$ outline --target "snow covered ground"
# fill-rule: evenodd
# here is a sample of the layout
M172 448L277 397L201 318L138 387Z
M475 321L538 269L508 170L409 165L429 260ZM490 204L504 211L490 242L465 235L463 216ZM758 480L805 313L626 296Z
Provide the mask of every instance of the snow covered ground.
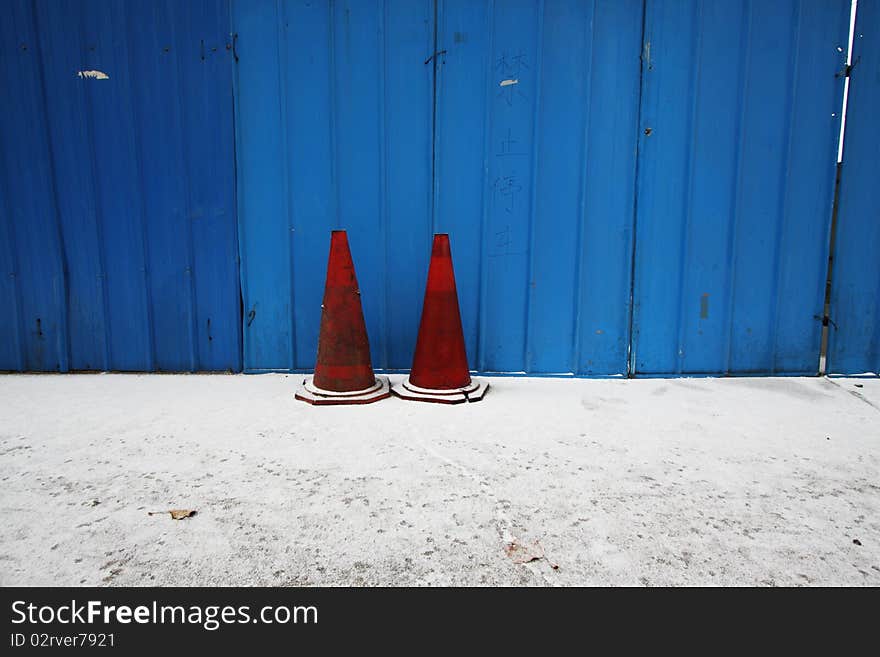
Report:
M360 407L311 407L292 398L299 375L270 375L0 375L0 583L4 585L795 585L880 585L880 380L803 378L630 380L495 379L481 403L450 407L391 399ZM148 511L197 509L196 516L178 521Z

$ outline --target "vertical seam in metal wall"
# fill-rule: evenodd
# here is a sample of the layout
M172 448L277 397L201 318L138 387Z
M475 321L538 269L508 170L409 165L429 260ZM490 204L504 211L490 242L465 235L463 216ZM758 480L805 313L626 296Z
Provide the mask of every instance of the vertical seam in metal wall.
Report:
M633 207L631 229L629 297L627 324L628 329L627 342L626 373L627 377L634 377L636 373L637 344L636 337L636 301L637 287L636 278L638 271L636 264L637 258L638 199L639 199L642 151L641 147L642 139L641 129L643 118L644 103L648 101L645 89L648 83L648 72L650 68L650 60L646 61L645 49L647 34L648 15L647 4L650 0L642 0L642 18L639 57L639 86L636 116L636 138L633 186Z
M100 271L98 279L101 288L102 306L102 324L104 332L104 371L109 371L112 366L112 330L109 311L109 293L107 285L107 274L104 233L103 229L104 213L100 199L99 182L97 172L97 157L95 149L95 136L94 113L85 77L79 83L84 103L83 121L88 143L90 175L95 214L94 218ZM80 37L80 58L85 60L85 12L78 12L80 20L77 26Z
M678 291L677 328L676 361L676 374L682 374L684 367L685 351L682 346L684 318L684 294L685 272L690 253L690 226L692 214L693 196L693 176L697 137L697 110L699 103L699 86L701 77L702 17L702 4L696 3L693 20L695 24L694 31L695 70L691 78L690 92L691 104L689 115L691 134L689 148L690 152L686 162L686 172L684 177L687 181L687 186L685 192L685 220L681 228L680 241L683 245L680 261Z
M9 188L8 176L5 157L0 153L0 189L3 193L0 200L5 206L5 218L4 225L10 254L12 271L8 273L12 279L14 309L13 309L15 334L18 360L17 371L24 371L27 362L23 320L22 297L20 282L21 275L16 236L14 212L10 202L11 196ZM2 58L0 64L6 59Z
M143 158L140 141L137 134L132 134L132 140L135 162L138 197L136 205L136 210L140 225L142 241L143 275L148 336L148 367L150 371L156 370L155 341L155 332L153 318L153 308L151 286L151 274L149 266L149 256L150 252L146 219L143 165ZM135 79L132 74L133 69L131 48L128 43L124 42L125 54L126 76L129 81L127 98L127 109L134 126L137 118L132 99L131 81ZM125 4L120 4L123 25L127 23L127 19L130 15L126 10ZM131 32L134 32L135 25L130 25Z
M336 60L335 53L335 0L331 0L328 4L328 61L329 110L328 115L330 131L331 187L331 196L333 208L334 225L336 229L341 229L341 221L339 209L338 152L337 135L338 129Z
M794 45L792 49L790 66L791 80L788 90L787 108L788 123L784 138L785 157L782 159L779 183L782 192L781 197L774 246L774 261L776 268L773 284L773 291L770 297L773 301L772 328L772 357L770 374L775 374L777 370L778 354L778 343L779 291L783 268L780 256L787 223L789 186L788 178L791 161L792 137L796 104L798 79L797 72L800 55L801 19L801 5L799 1L794 4L796 14L792 23L794 34Z
M437 125L440 85L439 77L440 67L438 63L440 55L438 55L440 34L439 22L441 13L440 4L442 0L430 0L429 4L433 7L433 41L429 49L432 54L431 83L431 98L432 108L431 121L430 170L431 178L430 182L429 199L430 208L428 244L431 244L433 235L436 231L439 200L439 171L438 162L440 155L440 146L437 135Z
M233 45L232 49L226 51L231 57L231 88L233 147L233 204L235 213L236 233L236 259L239 283L238 354L241 370L245 371L248 360L246 355L249 345L245 337L244 310L246 298L249 302L247 278L247 263L245 257L246 233L243 210L241 206L243 195L238 194L243 172L238 165L241 138L240 112L239 100L240 92L238 57L235 52L234 45L238 36L234 22L233 0L229 0L227 5L229 13L229 38Z
M491 116L492 67L494 58L495 20L495 0L486 0L487 27L489 35L487 47L487 61L484 67L484 85L485 89L483 127L483 169L482 174L483 180L481 204L480 244L479 265L479 290L477 332L477 370L486 371L485 361L486 357L485 350L486 331L484 325L486 314L485 306L487 294L488 278L485 248L489 206L491 202L491 197L488 192L489 180L489 144L491 128L490 124Z
M843 167L843 161L835 163L835 174L828 241L828 254L826 260L825 287L823 298L822 328L820 340L820 349L817 369L820 376L827 374L829 369L828 364L829 351L831 344L831 307L833 296L833 281L834 263L836 247L840 197L840 190Z
M829 224L826 236L827 244L825 251L825 275L822 280L822 328L820 334L820 344L817 373L820 377L828 372L829 353L832 342L831 324L830 320L833 300L833 280L837 233L841 182L843 173L843 150L845 142L846 124L840 126L848 106L849 91L852 87L851 64L855 61L850 46L855 49L855 34L857 17L857 4L850 0L850 4L845 13L845 39L847 46L843 52L842 63L846 74L839 84L840 88L838 98L838 127L832 141L841 157L841 162L835 161ZM856 16L851 15L855 7Z
M281 194L284 211L286 238L285 242L288 253L288 283L290 288L288 298L287 319L288 323L289 371L295 371L297 364L296 353L295 306L294 284L295 268L293 242L294 238L292 187L290 180L290 150L288 121L289 111L286 78L287 50L287 30L285 4L280 0L275 1L276 22L276 53L278 62L277 79L279 98L278 119L281 132L281 167L283 179Z
M179 153L183 166L184 214L189 290L190 340L190 371L198 371L200 363L198 340L197 291L195 281L196 272L195 268L194 245L192 230L192 203L190 167L187 156L187 149L184 142L183 135L185 128L185 112L183 107L180 63L184 52L184 48L179 48L179 53L175 54L175 65L177 92L177 122L180 130ZM175 23L169 10L169 24L171 31L171 42L177 45ZM190 6L185 4L181 5L189 10Z
M228 47L225 51L228 62L229 87L232 125L230 131L232 135L232 205L230 209L236 229L232 232L235 273L238 286L238 305L233 304L237 309L235 336L235 347L236 351L233 362L233 367L242 372L244 368L243 343L243 304L241 272L241 258L238 206L238 129L236 125L236 117L238 113L236 102L235 59L231 50ZM232 38L232 8L227 1L227 20L224 26L220 24L222 14L217 16L218 22L215 27L219 29L222 40L228 44Z
M531 371L532 350L531 346L532 330L531 314L532 306L532 298L535 289L533 279L534 259L535 220L537 197L536 186L539 178L537 173L539 156L541 101L543 70L543 51L544 37L543 30L545 6L544 0L539 0L537 4L536 71L535 94L533 105L532 147L532 159L530 193L530 204L528 220L528 256L524 315L525 329L523 339L523 371L527 372Z
M18 259L15 232L13 224L14 218L10 205L7 200L6 207L6 219L4 223L6 227L7 239L10 251L12 269L11 276L12 280L14 305L13 312L18 361L18 371L25 371L26 357L22 311L22 302L20 286L20 269ZM10 199L5 171L3 178L4 199Z
M0 140L0 186L0 204L4 205L2 222L6 235L12 271L8 273L12 280L16 344L17 348L18 364L17 371L24 371L26 362L26 354L23 321L23 314L20 284L21 270L20 272L15 226L15 217L11 202L11 194L7 161L5 155L5 144ZM0 66L7 70L11 63L7 57L0 57ZM6 74L4 78L8 80L10 75Z
M19 352L19 371L25 371L28 364L27 343L24 315L23 293L21 281L21 260L17 249L18 238L16 227L16 216L11 201L12 196L8 180L8 171L4 170L3 183L7 210L9 241L14 272L14 288L17 324L16 324ZM4 164L6 163L5 158L0 155Z
M383 291L382 300L383 306L381 315L382 319L382 358L381 369L389 368L388 355L389 351L388 318L389 301L388 268L388 237L387 232L388 216L388 177L386 168L388 163L388 137L386 112L387 108L386 96L387 90L387 4L386 0L380 0L381 12L381 24L379 32L380 84L378 96L379 147L380 207L379 217L380 225L380 234L382 242L382 283Z
M738 235L739 213L742 190L743 161L742 154L743 135L745 130L744 123L748 85L747 69L751 51L751 0L744 0L740 49L741 58L738 85L738 101L739 109L736 129L734 177L730 214L731 218L728 233L727 271L729 278L729 284L726 315L727 319L724 374L729 376L731 359L733 326L734 302L736 283L736 246Z
M578 375L581 371L581 312L583 307L582 294L584 285L582 261L584 257L584 234L586 219L587 174L590 149L589 129L592 107L592 94L594 73L593 69L597 0L592 0L589 23L585 30L588 40L584 51L583 66L587 77L584 90L583 128L581 146L581 166L579 186L579 219L576 227L573 296L572 302L574 311L572 331L572 350L569 356L571 373Z
M39 86L43 108L43 126L45 127L50 184L59 263L61 270L60 310L62 327L58 332L56 348L59 356L59 370L64 373L70 370L70 337L68 312L69 294L68 266L64 244L57 184L57 177L51 129L49 127L49 112L45 74L45 58L37 16L36 2L32 2L31 15L37 54L37 67L39 71Z

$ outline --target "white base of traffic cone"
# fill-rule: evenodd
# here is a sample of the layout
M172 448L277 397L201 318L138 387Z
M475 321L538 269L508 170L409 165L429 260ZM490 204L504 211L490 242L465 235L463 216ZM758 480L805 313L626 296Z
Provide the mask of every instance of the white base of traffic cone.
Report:
M482 400L489 386L488 382L475 379L472 379L470 385L462 388L446 389L429 389L416 386L410 382L408 376L403 382L392 386L392 391L396 396L407 400L451 404L456 404L466 402L474 402Z
M313 384L313 376L308 376L296 390L295 398L314 405L366 404L387 398L391 395L388 378L375 376L376 381L374 385L362 390L343 392L330 391L319 388Z

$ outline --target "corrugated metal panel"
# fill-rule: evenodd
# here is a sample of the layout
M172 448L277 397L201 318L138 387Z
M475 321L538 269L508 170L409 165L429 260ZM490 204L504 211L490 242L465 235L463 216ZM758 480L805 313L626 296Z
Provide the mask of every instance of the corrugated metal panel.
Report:
M454 0L440 3L438 48L444 50L438 83L436 205L436 228L451 233L466 339L471 360L480 370L604 374L625 373L628 343L631 252L642 7L640 1L554 2L519 1L478 3Z
M396 369L410 367L433 231L450 232L468 351L472 365L482 370L546 372L623 373L626 369L640 41L642 13L640 1L562 2L410 2L386 0L369 3L239 2L232 6L240 60L237 67L239 195L245 310L245 367L249 370L310 368L314 362L329 230L347 228L360 281L375 367Z
M377 368L408 369L415 340L432 232L450 232L469 357L478 370L591 375L637 373L816 372L837 124L848 4L827 0L730 3L662 0L634 0L374 0L370 2L267 0L231 4L237 48L228 42L228 5L218 0L187 3L14 1L3 24L1 81L12 97L1 126L0 297L11 317L0 324L0 369L238 369L243 325L246 370L309 369L314 363L329 230L348 229ZM859 292L847 302L845 256L835 307L851 306L862 324L848 322L868 347L832 334L832 349L875 354L877 320ZM239 311L230 75L236 53L235 79L238 198L244 316ZM866 232L841 216L841 242L869 249ZM866 207L869 183L852 183L840 206ZM79 70L105 71L110 79L76 76Z
M9 248L1 256L12 275L0 294L13 301L17 322L2 323L3 343L16 345L0 352L0 368L35 370L240 370L240 310L234 204L231 80L231 53L227 51L229 20L227 3L217 0L183 3L128 2L124 3L40 0L10 4L13 20L3 20L3 87L21 101L3 122L5 222ZM107 78L80 76L78 71L99 71Z
M831 304L831 326L829 340L828 371L836 373L880 373L880 191L877 168L880 161L880 134L877 129L877 113L880 106L880 3L875 0L860 0L858 5L846 126L845 149L842 168Z
M245 323L245 368L250 371L309 368L314 364L330 230L347 229L361 291L374 367L410 367L431 239L430 202L433 66L424 62L433 52L433 3L429 1L317 2L264 0L233 3L233 18L239 61L236 68L239 207Z
M837 0L781 0L774 2L648 0L646 13L635 272L633 363L635 373L817 373L842 80L837 74L844 65L850 3Z
M17 0L4 5L4 15L0 23L0 84L4 91L3 119L0 123L0 178L3 200L1 207L3 230L0 251L2 262L3 284L0 288L0 304L9 311L0 322L0 369L19 370L66 370L68 366L66 345L65 280L57 209L54 196L50 154L51 150L46 131L46 105L41 77L40 44L30 1Z

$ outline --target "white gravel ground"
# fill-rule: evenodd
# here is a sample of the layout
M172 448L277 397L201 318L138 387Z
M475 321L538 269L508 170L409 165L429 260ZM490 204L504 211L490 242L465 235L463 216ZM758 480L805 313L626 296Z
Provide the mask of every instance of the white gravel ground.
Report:
M880 380L803 378L634 380L582 380L493 378L484 402L451 407L391 399L361 407L314 407L293 400L298 375L0 375L0 585L879 585L880 574ZM146 512L193 507L199 514L181 521Z

